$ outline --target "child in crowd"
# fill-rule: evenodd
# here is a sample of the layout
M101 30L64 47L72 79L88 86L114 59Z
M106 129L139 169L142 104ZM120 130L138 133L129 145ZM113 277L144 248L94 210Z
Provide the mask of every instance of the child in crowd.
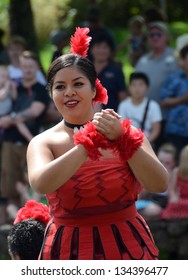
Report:
M121 102L118 107L118 113L123 119L127 118L132 120L132 125L143 130L151 144L154 146L155 141L160 133L161 127L162 115L160 107L156 101L148 99L146 96L149 85L149 80L146 74L139 72L135 72L130 75L129 92L130 96L126 99Z
M148 192L144 190L140 193L138 201L136 203L137 209L142 216L147 220L155 219L160 218L161 213L168 203L169 191L171 185L171 181L169 181L169 187L167 191L165 192L156 194ZM168 172L170 178L172 177L172 173L174 168L175 168L177 161L177 151L174 145L170 143L163 143L159 148L157 154L158 158L163 165L164 165Z
M12 102L16 97L16 86L9 78L9 73L8 66L4 65L0 65L0 117L10 113L12 108ZM0 128L0 138L2 138L3 132L3 128Z
M126 48L129 46L128 54L130 63L134 67L141 56L146 53L147 48L146 45L147 47L146 41L147 43L147 38L145 30L145 21L143 17L139 15L135 15L137 16L132 17L129 24L130 26L130 30L131 34L129 35L128 39L123 42L118 46L118 50L121 50L122 48Z
M30 186L28 181L28 177L27 170L25 170L25 183L20 181L16 182L16 189L20 196L20 204L19 208L15 203L9 203L9 204L6 209L6 211L8 215L10 221L14 221L16 218L17 213L20 207L22 207L28 202L26 201L34 200L38 202L40 202L44 204L47 204L47 199L46 201L45 195L40 194L34 191Z
M161 214L161 218L166 219L184 218L188 218L188 145L186 145L181 151L178 166L173 169L172 175L171 182L169 190L169 202L166 207Z
M4 65L0 65L0 117L4 116L10 113L11 113L12 108L12 104L17 97L17 91L15 82L11 81L9 74L9 71L8 66ZM22 135L29 141L31 140L33 136L24 124L25 123L16 121L15 124ZM1 139L3 135L3 128L0 128L0 129ZM16 117L13 115L16 113L12 113L12 118Z
M18 212L13 225L8 235L7 239L8 245L8 249L10 256L12 260L37 260L39 255L43 240L45 229L51 217L50 216L49 210L47 206L34 200L29 200Z

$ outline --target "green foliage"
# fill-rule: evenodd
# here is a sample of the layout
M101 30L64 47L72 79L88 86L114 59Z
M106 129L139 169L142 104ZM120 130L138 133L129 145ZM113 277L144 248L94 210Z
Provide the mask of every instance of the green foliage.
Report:
M1 0L0 3L0 26L3 30L7 30L8 28L8 12L9 0Z
M46 3L46 0L31 0L32 8L34 16L35 27L37 34L39 45L40 46L44 45L45 43L49 43L49 37L52 30L55 30L61 28L66 28L72 25L72 17L74 17L74 11L70 8L69 4L70 0L63 0L65 1L57 0L48 0Z

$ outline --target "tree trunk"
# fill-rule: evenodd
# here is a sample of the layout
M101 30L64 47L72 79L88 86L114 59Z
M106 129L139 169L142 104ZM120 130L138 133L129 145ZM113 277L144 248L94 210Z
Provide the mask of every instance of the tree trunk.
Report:
M9 9L9 20L10 36L16 35L21 36L26 40L27 45L27 49L33 51L38 55L37 40L34 25L33 19L33 15L30 0L26 0L22 1L18 0L10 0Z

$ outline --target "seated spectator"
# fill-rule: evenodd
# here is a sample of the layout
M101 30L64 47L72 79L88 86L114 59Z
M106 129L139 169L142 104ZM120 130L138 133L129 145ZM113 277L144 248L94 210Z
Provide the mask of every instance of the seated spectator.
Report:
M147 98L147 92L149 85L149 80L146 74L139 72L135 72L130 75L129 91L130 97L129 97L121 102L118 107L118 113L123 119L127 118L132 120L133 126L140 128L145 132L148 139L153 146L154 146L156 138L157 138L160 132L162 116L159 104L154 100Z
M186 145L181 151L178 166L173 169L172 175L171 182L169 190L169 201L165 209L162 211L161 216L162 219L167 219L188 218L188 145Z
M23 73L20 64L20 57L22 53L26 50L26 44L25 39L19 36L13 36L10 40L7 47L8 54L10 62L8 68L9 66L9 72L11 80L15 81L18 85L20 83L23 78ZM44 85L46 85L46 80L39 66L39 62L38 61L37 77L37 81Z
M45 229L51 217L50 218L49 210L47 206L34 200L31 200L26 203L24 207L20 208L17 214L16 218L7 238L8 245L8 249L10 256L12 260L37 260L39 255L43 240Z
M169 195L170 181L169 183L169 187L167 191L167 192L160 193L156 194L148 192L144 190L143 190L139 196L139 198L136 203L137 208L140 214L147 220L155 219L159 219L161 214L163 210L166 206L168 202ZM171 178L174 167L175 168L177 161L177 151L175 147L170 143L165 143L160 146L160 147L157 154L158 158L165 167L169 173L169 177Z
M179 52L179 64L181 69L177 70L174 74L167 76L163 86L160 93L160 103L161 107L167 109L166 114L164 130L164 136L165 141L173 143L179 151L188 143L188 84L188 44L182 48Z
M13 102L16 100L17 96L17 91L16 84L10 79L8 67L7 65L0 65L0 117L5 116L11 112L12 110ZM20 122L15 123L20 133L29 141L31 140L33 136L32 135L23 122L20 121ZM2 138L4 129L2 128L0 128L0 141Z

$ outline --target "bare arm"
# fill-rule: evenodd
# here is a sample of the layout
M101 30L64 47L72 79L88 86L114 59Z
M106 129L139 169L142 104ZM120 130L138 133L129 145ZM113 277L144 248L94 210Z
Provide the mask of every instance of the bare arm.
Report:
M170 181L169 186L168 195L169 193L169 202L177 202L179 199L179 194L177 186L177 179L178 173L178 169L176 166L172 172Z
M156 122L152 124L152 127L150 135L148 138L149 142L151 143L156 140L156 139L159 135L161 130L161 122Z
M168 107L166 108L170 107L168 108L173 107L179 105L183 103L187 103L188 101L188 94L187 92L184 96L174 97L169 97L160 102L161 107Z
M20 122L24 122L31 119L38 117L43 111L45 109L45 105L43 103L39 102L35 101L37 102L33 102L31 106L28 108L18 113L12 118L11 114L9 115L4 116L0 118L0 127L5 128L7 128Z
M21 122L24 122L31 119L38 117L44 110L46 106L42 102L34 101L31 105L31 106L24 110L20 112L16 115L15 121L17 120Z
M27 154L28 174L29 178L29 182L32 188L37 192L43 194L55 191L58 188L66 182L77 170L85 161L87 158L87 153L82 145L78 145L63 154L59 157L55 159L50 148L48 146L43 140L46 136L40 135L32 139L28 147Z
M154 152L147 138L145 136L143 143L140 148L136 151L130 160L128 161L129 165L138 181L142 184L147 191L152 192L162 192L166 191L168 185L168 181L169 179L167 170L164 167L160 162Z

